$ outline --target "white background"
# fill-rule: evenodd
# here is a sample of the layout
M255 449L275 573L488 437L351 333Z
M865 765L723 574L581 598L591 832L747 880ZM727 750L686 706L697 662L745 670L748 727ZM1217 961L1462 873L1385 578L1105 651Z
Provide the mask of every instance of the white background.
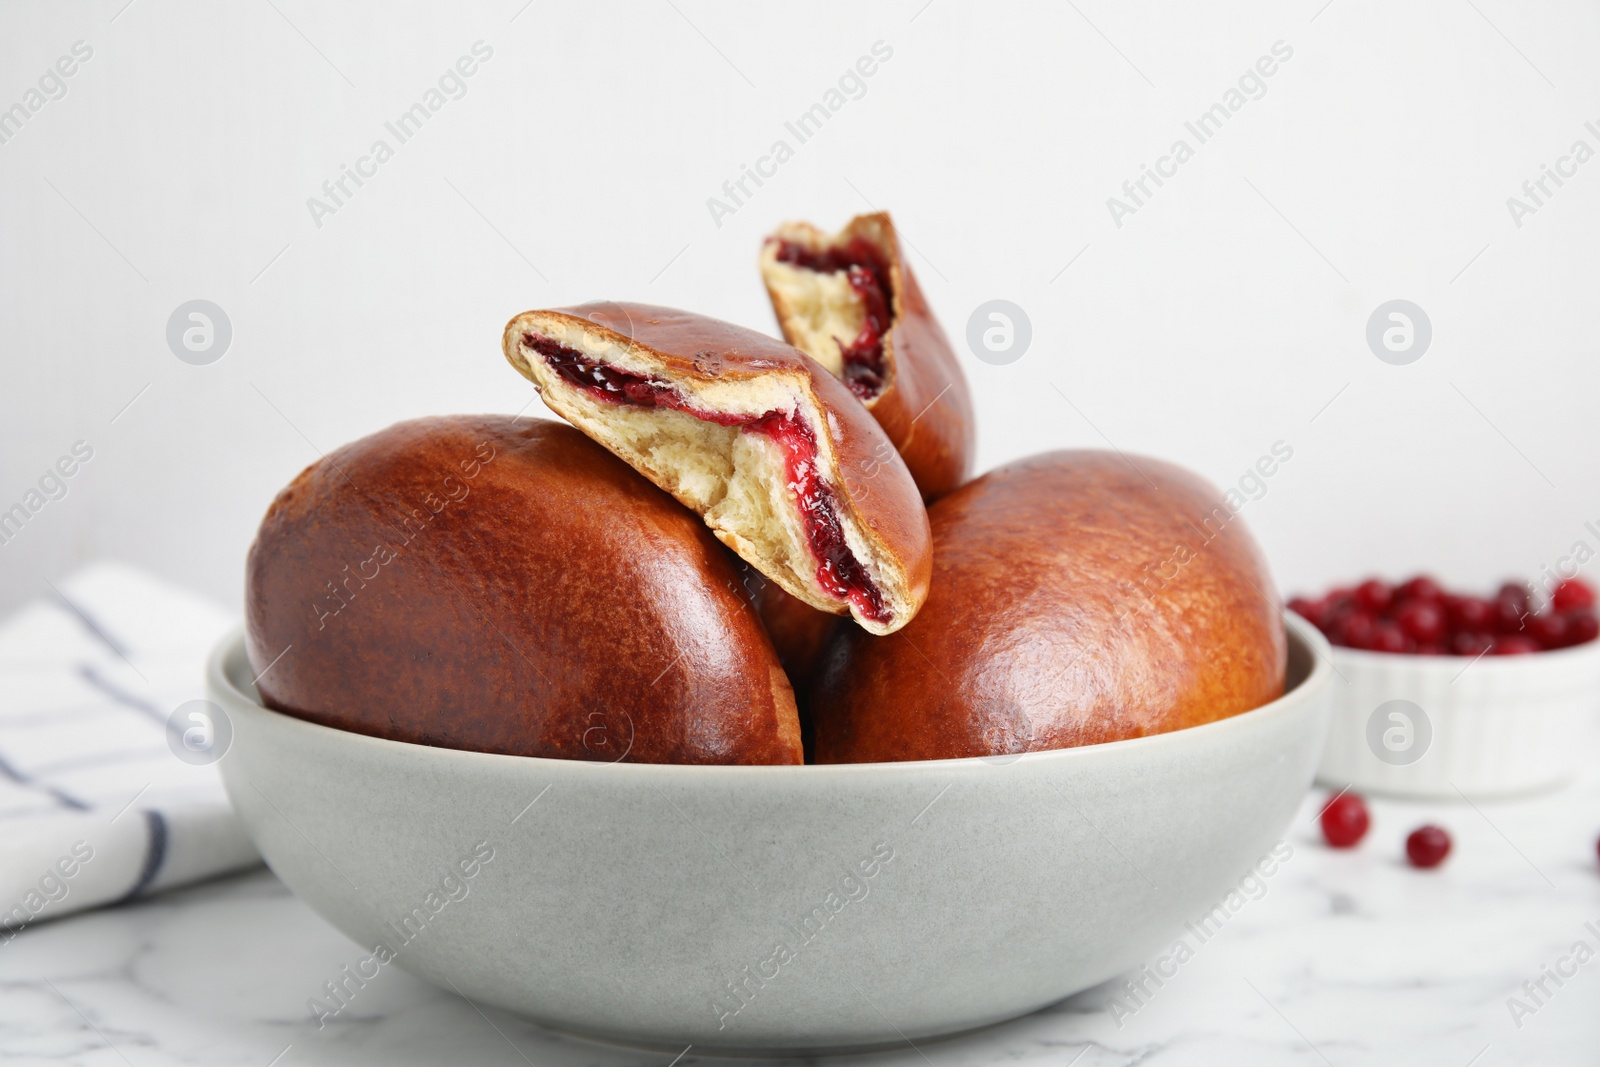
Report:
M498 353L500 326L519 310L602 298L678 305L766 330L775 328L754 264L761 236L783 218L808 218L830 228L874 206L891 208L913 248L913 266L962 354L979 402L981 469L1045 448L1108 447L1174 459L1227 486L1281 439L1295 454L1244 512L1288 590L1418 566L1478 587L1554 564L1600 515L1600 458L1593 444L1600 160L1588 164L1518 229L1505 201L1600 122L1600 6L1496 0L1186 4L809 3L788 8L683 0L612 4L323 5L301 0L223 4L110 0L92 4L7 4L0 12L0 108L11 106L79 39L94 55L0 152L0 510L21 499L43 470L82 438L95 456L0 554L0 609L37 594L81 561L104 555L145 565L237 606L245 549L272 494L322 450L417 414L521 410L533 394ZM494 56L338 213L315 226L305 202L367 147L479 39ZM1116 227L1105 202L1176 139L1280 39L1294 56L1143 208ZM705 202L758 157L880 39L894 54L830 122L719 228ZM1032 347L1009 367L980 364L961 340L972 309L994 297L1017 302L1032 318ZM1409 367L1380 363L1363 340L1370 312L1395 297L1421 304L1434 324L1430 351ZM232 347L209 367L180 363L164 340L172 309L195 297L219 303L233 322Z

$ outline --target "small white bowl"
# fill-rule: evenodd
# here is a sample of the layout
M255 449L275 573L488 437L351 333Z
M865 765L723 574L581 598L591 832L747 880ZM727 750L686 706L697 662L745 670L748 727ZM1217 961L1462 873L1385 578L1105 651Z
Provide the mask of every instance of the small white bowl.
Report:
M1582 753L1570 741L1600 705L1600 640L1565 649L1510 656L1457 657L1383 653L1337 647L1332 649L1334 711L1317 780L1326 786L1402 796L1453 800L1489 798L1526 794L1558 787L1570 778Z
M1327 642L1303 620L1289 617L1290 691L1267 706L1197 728L1101 745L1002 758L800 767L712 767L593 763L495 755L405 744L327 728L268 710L259 703L238 633L216 648L208 668L208 689L234 731L220 766L233 803L270 867L317 912L353 939L348 966L305 994L328 1010L359 1014L364 985L389 965L555 1028L653 1048L767 1052L863 1049L969 1030L1032 1011L1135 967L1229 892L1284 832L1311 782L1326 731L1329 666Z

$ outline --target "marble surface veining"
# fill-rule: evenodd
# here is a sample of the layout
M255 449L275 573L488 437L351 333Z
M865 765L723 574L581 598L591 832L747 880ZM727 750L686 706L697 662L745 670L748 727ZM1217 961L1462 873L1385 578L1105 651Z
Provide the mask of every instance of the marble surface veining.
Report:
M1308 797L1285 839L1293 854L1266 878L1247 884L1225 923L1176 933L1187 949L1160 954L1137 997L1119 979L1035 1014L979 1033L878 1053L827 1058L836 1064L949 1066L1001 1063L1089 1067L1141 1064L1370 1065L1594 1064L1600 1061L1600 957L1574 951L1579 942L1600 953L1599 768L1557 794L1477 806L1372 800L1374 826L1360 849L1338 852L1323 846L1315 820L1322 791ZM483 1009L391 967L336 1020L321 1028L306 1006L324 979L349 960L352 946L264 869L127 905L40 924L0 947L0 1062L105 1065L535 1064L539 1067L668 1067L674 1054L618 1048L558 1034L498 1010ZM1438 871L1416 871L1404 863L1404 836L1428 820L1449 828L1455 851ZM676 1063L726 1061L689 1048Z

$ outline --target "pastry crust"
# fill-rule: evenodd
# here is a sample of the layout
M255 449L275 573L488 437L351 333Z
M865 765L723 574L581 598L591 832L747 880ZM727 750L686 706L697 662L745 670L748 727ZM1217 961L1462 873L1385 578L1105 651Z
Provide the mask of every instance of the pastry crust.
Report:
M786 241L814 253L845 250L858 238L874 250L886 276L891 321L882 341L882 385L862 400L899 451L925 499L931 502L966 481L976 449L971 392L945 333L933 315L907 261L889 213L881 212L854 217L838 234L830 235L805 222L792 222L779 227L764 243L759 262L768 295L785 338L837 375L845 374L841 349L856 336L867 316L862 302L842 271L817 271L782 261L781 254Z
M840 382L797 349L762 334L703 316L650 305L595 303L570 308L526 312L510 320L503 334L507 360L539 388L547 405L700 515L720 540L790 594L821 611L850 615L874 634L891 633L911 620L926 598L932 559L926 512L910 474L883 432ZM834 538L838 567L817 545L821 536ZM842 574L847 578L829 585L824 578Z
M258 688L267 706L330 727L418 744L496 753L596 761L701 764L799 764L803 755L791 686L739 582L738 562L691 513L575 429L554 421L498 416L457 416L404 422L332 452L304 471L275 499L250 550L247 566L246 645Z
M985 756L1086 745L1185 728L1248 711L1283 694L1287 643L1278 596L1260 550L1217 491L1193 475L1167 463L1103 452L1065 451L1032 457L987 473L931 507L936 569L930 598L918 618L900 634L872 641L841 629L831 643L813 700L816 762L869 762Z

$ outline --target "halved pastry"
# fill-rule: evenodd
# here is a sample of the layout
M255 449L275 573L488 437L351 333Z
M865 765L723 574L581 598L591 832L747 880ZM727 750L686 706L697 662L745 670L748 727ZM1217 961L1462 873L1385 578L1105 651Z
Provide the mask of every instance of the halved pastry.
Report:
M924 498L930 502L964 482L972 465L975 443L971 395L957 358L926 301L905 258L890 215L880 212L855 217L838 235L829 235L806 222L786 223L766 240L759 258L763 279L784 337L842 379L873 414L903 458Z
M843 384L798 350L754 331L669 308L603 302L520 314L506 326L502 344L508 361L537 385L547 405L700 515L720 540L787 592L823 612L849 614L870 633L889 634L909 622L926 598L932 565L927 514L911 476L883 432Z

